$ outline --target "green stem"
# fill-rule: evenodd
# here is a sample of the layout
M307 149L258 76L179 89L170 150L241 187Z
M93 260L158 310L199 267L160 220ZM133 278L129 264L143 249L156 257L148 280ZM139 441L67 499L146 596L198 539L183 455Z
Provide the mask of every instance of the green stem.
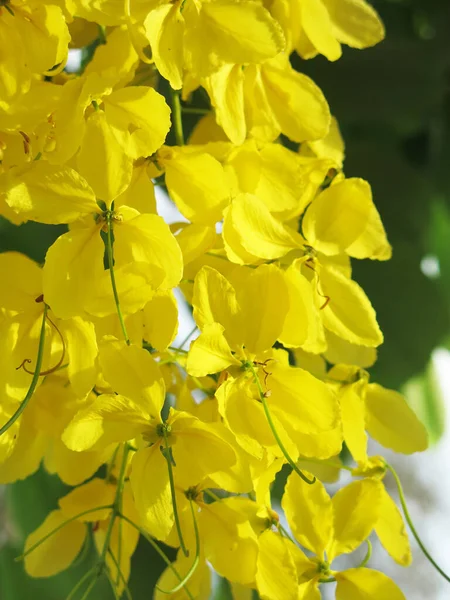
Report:
M401 482L398 475L393 467L389 463L385 462L386 467L392 474L395 480L398 490L401 505L403 510L404 516L417 543L425 556L432 565L443 578L450 583L450 578L437 564L426 549L415 528L408 510L405 496Z
M205 493L211 498L215 501L219 501L222 499L213 492L207 489L206 489L202 491Z
M123 315L121 310L115 277L112 234L112 216L110 212L107 213L107 247L108 263L110 274L112 288L117 311L120 324L126 344L130 346L130 340L126 328Z
M122 581L124 586L124 590L126 595L129 600L132 600L132 596L128 586L128 583L124 576L120 567L120 563L119 562L115 557L111 549L108 549L108 553L111 558L113 561L117 569L119 583L121 579ZM118 587L117 583L115 587Z
M119 514L118 516L127 522L132 526L147 540L162 559L180 581L182 580L181 576L173 565L173 564L163 551L153 539L141 528L129 518L123 514ZM194 600L194 598L186 586L184 586L184 590L186 594L190 600Z
M182 106L181 109L184 114L200 115L203 116L208 114L211 112L210 109L202 108L188 107Z
M66 598L66 600L71 600L75 597L76 593L80 590L83 585L90 577L94 575L95 568L93 568L83 575L83 576L78 582L72 589L69 594Z
M97 577L91 581L91 582L80 600L87 600L91 592L95 586L97 582Z
M366 566L370 559L372 554L372 545L369 539L366 540L367 548L367 552L363 560L358 566L357 568L362 568Z
M261 402L270 428L280 449L287 461L296 473L300 476L302 480L311 485L315 483L317 477L314 477L312 481L305 476L295 463L284 446L273 422L264 391L256 371L253 365L250 365L249 367L253 375L254 380L257 386Z
M117 484L115 496L113 504L112 512L105 536L105 540L99 562L99 570L103 567L109 547L115 520L117 516L121 511L121 501L125 477L129 448L126 442L124 445L122 460L119 474Z
M172 502L174 514L175 523L180 543L180 546L182 550L184 555L187 557L189 553L185 545L184 539L182 533L177 507L175 488L172 464L170 454L170 449L167 438L167 433L165 429L163 429L163 433L164 439L165 450L163 454L166 460L168 467L169 480L171 493Z
M61 524L55 528L34 544L25 552L21 555L15 558L16 562L22 560L29 554L33 551L48 539L68 524L88 514L98 511L110 509L114 509L112 505L105 505L94 508L86 510L68 519Z
M172 107L173 123L176 142L177 146L183 146L185 143L184 138L181 108L180 96L180 92L176 90L172 90Z
M30 386L24 399L17 410L13 415L0 429L0 436L2 436L17 420L23 413L32 397L37 386L41 371L44 353L45 333L48 307L44 302L44 308L38 346L38 351L35 368Z
M293 538L292 538L288 532L279 522L277 527L279 531L280 535L281 535L288 539L295 545L297 545Z
M175 587L170 590L164 590L156 586L155 586L160 592L168 595L173 594L183 588L192 576L198 567L200 555L200 539L198 527L192 500L190 500L190 504L191 512L193 520L195 536L195 545L196 543L195 557L192 565L185 576Z

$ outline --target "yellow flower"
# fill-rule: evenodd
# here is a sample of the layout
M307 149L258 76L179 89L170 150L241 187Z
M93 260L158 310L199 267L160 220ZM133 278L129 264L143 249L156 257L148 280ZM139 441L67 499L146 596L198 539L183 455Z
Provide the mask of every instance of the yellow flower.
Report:
M58 238L48 251L43 271L43 288L46 301L57 316L65 319L76 316L83 316L85 311L96 316L105 316L116 312L116 307L109 282L109 274L103 267L104 245L99 233L109 224L114 223L114 248L119 292L124 313L135 312L144 306L155 290L169 290L178 284L182 273L181 253L175 239L161 217L151 214L142 214L121 202L127 199L125 192L130 182L118 162L114 160L106 171L93 170L90 175L97 193L102 193L104 208L100 208L94 191L77 172L66 166L54 166L41 160L9 170L0 184L8 205L26 218L45 223L73 223L72 229ZM101 137L104 120L100 117L95 129ZM135 191L139 188L132 182Z

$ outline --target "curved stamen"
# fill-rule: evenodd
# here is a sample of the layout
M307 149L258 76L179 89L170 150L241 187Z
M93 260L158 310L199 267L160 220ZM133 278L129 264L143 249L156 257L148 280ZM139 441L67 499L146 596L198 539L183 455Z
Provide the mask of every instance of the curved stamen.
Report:
M64 338L60 330L47 314L47 320L59 335L62 345L62 355L60 359L56 365L44 371L38 372L39 376L46 376L55 372L60 368L64 360L66 351L66 346ZM28 370L25 364L31 364L32 360L30 359L24 359L19 367L16 368L17 371L21 368L27 373L34 376L36 372Z

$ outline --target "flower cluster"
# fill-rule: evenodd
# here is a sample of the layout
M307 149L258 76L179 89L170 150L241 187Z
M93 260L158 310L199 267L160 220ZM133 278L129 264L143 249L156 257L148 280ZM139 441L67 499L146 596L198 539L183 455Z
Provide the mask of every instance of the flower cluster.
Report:
M367 181L343 175L344 145L336 122L320 89L305 75L292 68L289 58L295 51L305 60L322 53L330 62L340 58L343 43L356 49L375 45L385 34L375 11L363 0L0 0L0 214L15 224L31 221L68 226L48 249L43 266L14 251L0 254L0 482L22 480L43 466L73 488L25 542L25 570L34 577L48 577L69 567L89 538L94 539L99 558L70 597L88 598L101 574L108 577L116 598L129 597L130 561L141 534L168 563L154 591L154 598L209 598L212 568L229 581L235 599L250 599L255 588L263 600L319 600L321 585L335 581L338 600L404 600L402 591L383 573L367 568L372 531L396 563L407 566L412 557L401 512L383 486L384 475L393 468L381 457L367 456L367 433L385 447L407 454L427 449L427 433L401 395L368 380L382 337L371 302L352 277L351 259L388 260L392 252ZM173 346L179 322L175 289L193 309L197 335L189 348ZM163 186L185 220L169 225L157 214L154 186ZM343 572L332 568L335 557L352 552L365 542L369 550L366 560ZM285 464L289 473L278 514L271 504L270 487ZM337 480L344 469L352 479L331 498L323 484ZM70 50L82 47L82 61L75 73L65 67ZM197 123L185 145L185 115L196 115ZM175 562L168 560L159 542L179 549ZM339 459L344 443L355 462L350 467ZM171 129L177 145L164 145Z

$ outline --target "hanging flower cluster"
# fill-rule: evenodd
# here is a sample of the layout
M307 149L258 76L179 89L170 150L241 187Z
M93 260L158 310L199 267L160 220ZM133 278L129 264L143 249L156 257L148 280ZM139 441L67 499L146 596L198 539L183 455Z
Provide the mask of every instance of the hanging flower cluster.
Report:
M305 60L322 53L330 62L340 58L343 44L362 49L380 42L385 32L376 12L363 0L0 0L0 214L17 225L29 221L68 226L48 249L43 266L14 251L0 254L0 482L22 480L43 466L73 488L26 541L23 558L29 575L46 578L69 567L89 539L96 541L97 561L69 597L88 598L101 574L108 577L116 598L129 597L130 560L142 534L168 564L155 589L153 598L208 599L211 588L211 567L230 582L234 599L250 599L255 589L263 600L319 600L321 586L335 581L338 600L402 600L404 595L388 576L367 567L372 531L396 563L409 566L411 554L403 517L382 482L389 470L398 483L404 515L410 522L398 476L382 457L367 455L367 433L385 447L406 454L427 449L427 433L401 395L369 381L368 371L383 340L370 300L351 276L351 259L389 260L391 251L367 181L343 175L344 145L324 95L311 79L293 69L288 58L295 51ZM173 346L179 324L175 288L193 308L197 334L189 349ZM164 186L185 220L169 226L156 211L154 185ZM332 566L335 558L364 544L369 548L365 561L341 572ZM272 508L270 488L284 465L289 473L279 513ZM65 70L69 49L83 48L83 61L75 74ZM352 479L331 498L322 482L335 482L344 469ZM199 116L186 146L183 126L186 114ZM158 542L180 549L172 563ZM345 443L355 463L346 466L339 457ZM209 102L205 110L192 105L192 98L202 94ZM177 145L164 145L172 127Z

